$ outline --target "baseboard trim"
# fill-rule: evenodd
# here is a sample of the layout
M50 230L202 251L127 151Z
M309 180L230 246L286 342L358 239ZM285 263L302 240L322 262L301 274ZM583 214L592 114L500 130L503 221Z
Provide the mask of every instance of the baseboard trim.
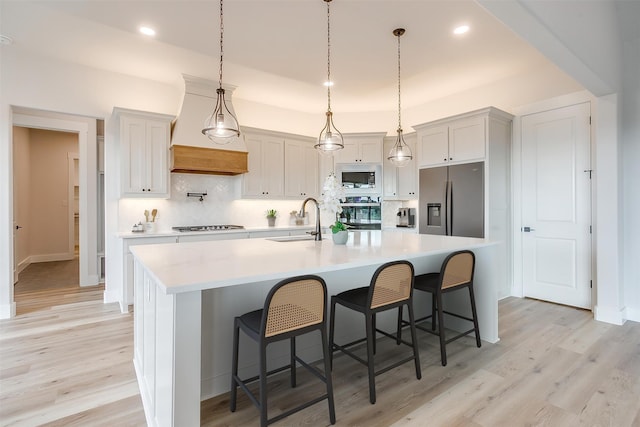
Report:
M9 319L16 316L16 306L15 302L11 302L10 304L4 304L0 305L0 319Z
M30 263L47 262L60 261L67 261L72 260L76 257L74 253L57 253L55 254L51 254L31 255L28 259Z
M80 285L81 287L90 286L94 286L99 284L99 278L97 274L95 275L89 275L87 278L87 283L81 283Z
M622 309L608 307L604 307L596 305L594 308L594 316L595 320L612 324L619 325L623 325L626 319L624 315L626 310L624 308Z
M117 293L105 290L104 294L103 295L103 301L105 304L110 303L115 303L120 302L118 298Z
M626 320L637 322L640 322L640 309L633 309L627 308L626 313Z

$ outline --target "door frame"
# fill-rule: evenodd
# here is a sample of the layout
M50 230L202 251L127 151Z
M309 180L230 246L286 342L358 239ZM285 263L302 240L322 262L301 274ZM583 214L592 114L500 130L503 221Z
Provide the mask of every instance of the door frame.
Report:
M511 296L524 297L523 282L522 249L522 176L522 131L521 120L523 116L552 110L577 104L590 103L592 117L596 112L594 106L597 100L587 90L547 100L537 103L519 107L515 111L515 117L513 121L511 164L512 202L513 200L512 221L513 227L512 232L513 240L512 259ZM591 189L591 216L593 229L591 243L591 276L592 280L591 299L591 310L593 311L597 303L597 284L596 233L597 219L596 215L595 174L593 175ZM595 158L596 154L594 132L592 127L590 140L591 160L591 169L594 170Z
M95 207L91 208L89 201L89 172L98 168L89 166L96 164L96 147L90 147L89 140L96 141L96 127L89 124L89 120L96 120L83 117L57 113L13 107L12 121L11 125L32 128L75 133L78 135L79 173L80 190L79 203L80 225L79 223L80 243L79 261L80 267L79 278L80 286L86 286L97 285L99 281L96 268L97 264L97 248L95 244L89 244L92 228L95 235L96 221L90 223L90 213L94 211ZM14 187L12 182L10 189L10 200L13 200Z
M68 211L69 233L68 239L69 243L69 251L71 254L75 254L75 189L74 181L76 173L79 175L80 169L78 153L72 153L67 153L68 169ZM76 172L75 164L75 160L78 160L78 169ZM81 182L78 175L78 186L80 187Z

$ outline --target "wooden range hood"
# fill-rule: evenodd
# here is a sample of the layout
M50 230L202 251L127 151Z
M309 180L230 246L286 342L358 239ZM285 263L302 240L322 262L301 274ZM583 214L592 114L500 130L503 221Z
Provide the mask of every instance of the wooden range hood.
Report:
M185 92L180 112L172 127L172 134L170 151L171 165L171 172L184 173L223 175L236 175L248 172L248 155L243 135L230 139L226 145L218 145L214 143L201 132L204 118L211 113L211 109L215 106L217 97L217 87L215 82L200 78L183 74L185 85ZM235 86L223 85L227 95L227 105L234 114L231 98Z
M173 145L170 147L171 157L171 172L182 173L208 174L221 175L236 175L248 172L248 153L239 151L179 145Z

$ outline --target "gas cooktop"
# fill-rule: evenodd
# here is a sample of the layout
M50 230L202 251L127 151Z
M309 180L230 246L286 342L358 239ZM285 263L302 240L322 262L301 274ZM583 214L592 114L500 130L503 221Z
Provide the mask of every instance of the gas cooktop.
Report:
M172 229L181 232L207 231L227 230L238 229L244 229L244 226L234 225L198 225L196 226L182 226L172 227Z

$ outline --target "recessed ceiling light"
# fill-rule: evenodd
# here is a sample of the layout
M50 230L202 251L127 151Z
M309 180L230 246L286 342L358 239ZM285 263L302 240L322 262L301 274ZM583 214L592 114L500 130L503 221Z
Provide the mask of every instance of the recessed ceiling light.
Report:
M155 36L156 33L155 30L149 27L145 26L141 26L139 29L140 33L141 33L148 36Z
M453 34L460 35L468 32L470 28L468 25L462 25L457 27L453 30Z
M332 86L335 84L331 81L327 81L322 84L327 87Z

